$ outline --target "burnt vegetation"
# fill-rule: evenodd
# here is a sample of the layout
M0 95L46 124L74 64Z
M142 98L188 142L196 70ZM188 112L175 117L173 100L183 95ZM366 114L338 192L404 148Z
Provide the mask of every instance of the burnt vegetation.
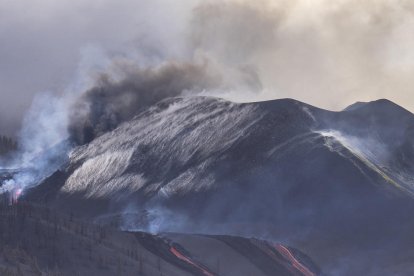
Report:
M293 264L286 259L264 256L262 250L250 245L252 240L241 238L237 240L229 238L230 245L227 249L234 253L225 253L234 261L239 258L245 262L247 270L240 274L235 267L227 265L224 259L218 259L212 254L217 248L213 248L210 253L194 254L189 251L182 245L173 241L164 234L159 236L141 232L123 232L114 228L102 226L78 219L72 213L59 213L47 206L21 201L11 204L8 196L4 193L0 198L0 275L4 276L37 275L41 276L80 275L101 275L170 276L209 275L213 276L228 275L308 275L293 269ZM201 238L202 243L212 239L221 240L210 236L184 236L187 241L196 242ZM240 244L243 248L252 248L260 253L247 256L238 247L234 250L234 243ZM268 262L264 264L255 262L260 257ZM319 269L315 274L311 275L319 275ZM263 271L258 274L253 271ZM243 247L244 243L249 246ZM227 273L234 270L234 273Z
M3 196L0 200L0 275L144 275L146 269L152 275L158 275L151 272L158 270L160 260L156 257L150 258L144 254L135 238L131 235L107 228L77 220L70 214L58 214L46 206L31 204L26 202L10 205L7 197Z
M0 157L3 156L5 156L17 150L18 145L16 141L15 142L12 138L5 136L0 136Z

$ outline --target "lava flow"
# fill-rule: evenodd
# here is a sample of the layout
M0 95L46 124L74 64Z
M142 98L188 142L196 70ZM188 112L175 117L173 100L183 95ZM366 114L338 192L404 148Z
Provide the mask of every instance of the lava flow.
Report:
M200 265L199 265L191 260L190 258L184 255L180 252L174 247L172 247L174 246L170 247L170 252L176 256L179 259L187 263L201 271L204 275L209 276L215 276L214 274L208 271Z
M16 188L16 189L12 191L10 200L10 204L13 205L18 203L19 199L23 192L23 189L19 188Z
M275 244L277 245L274 245L274 248L287 259L291 263L293 267L300 271L303 275L310 276L314 276L316 275L312 272L306 267L298 260L297 260L287 247L284 246L279 244Z

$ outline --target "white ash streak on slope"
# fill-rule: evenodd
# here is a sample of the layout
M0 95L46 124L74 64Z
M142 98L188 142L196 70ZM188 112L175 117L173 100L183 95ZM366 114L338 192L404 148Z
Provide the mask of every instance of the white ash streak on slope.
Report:
M344 134L336 130L323 130L315 132L325 137L325 144L331 151L336 152L345 157L342 152L341 146L350 152L369 168L376 172L379 175L387 182L404 192L408 193L409 195L414 196L414 185L413 181L397 168L388 169L392 166L389 162L389 154L386 149L386 146L379 141L368 138L361 138ZM359 168L361 172L365 174L364 170L357 164L353 162L355 166Z
M196 97L181 98L178 102L170 104L165 110L159 111L154 109L144 116L138 116L130 122L125 123L113 131L98 138L90 144L75 149L71 156L71 162L75 164L84 160L109 160L103 167L102 162L84 162L68 180L63 188L64 193L85 192L92 197L97 197L103 194L109 195L116 190L118 185L123 186L122 179L118 177L118 173L131 164L131 156L137 151L140 146L146 146L156 156L170 156L163 167L169 168L168 162L177 162L185 165L196 153L205 159L199 164L192 164L190 169L161 188L159 195L166 196L176 193L185 193L195 190L206 189L213 184L207 176L204 180L196 179L197 171L209 165L208 157L226 150L247 133L249 129L260 117L255 114L253 107L240 105L216 99L208 99ZM106 180L96 185L93 175L101 174L99 180ZM143 184L129 183L135 189L141 189ZM135 167L140 165L141 160L135 160ZM145 187L147 192L154 187ZM115 158L114 156L122 156L122 158Z

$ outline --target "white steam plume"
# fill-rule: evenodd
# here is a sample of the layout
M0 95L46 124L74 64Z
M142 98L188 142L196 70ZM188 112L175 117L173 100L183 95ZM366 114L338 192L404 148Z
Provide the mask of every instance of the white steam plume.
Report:
M82 60L79 65L78 71L72 84L62 93L58 96L51 93L42 93L37 95L34 99L30 109L25 116L22 128L19 134L19 150L14 155L12 160L0 168L16 172L12 179L6 181L0 185L0 193L5 192L20 193L26 189L37 184L46 177L52 174L65 163L69 152L73 145L69 138L68 126L69 120L69 111L77 97L92 84L91 73L106 66L106 58L98 48L89 46L82 50Z

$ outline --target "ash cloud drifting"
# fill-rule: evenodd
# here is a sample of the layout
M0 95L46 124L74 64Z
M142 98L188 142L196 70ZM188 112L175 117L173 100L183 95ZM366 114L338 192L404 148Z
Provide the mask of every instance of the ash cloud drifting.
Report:
M210 65L218 66L225 80L233 85L226 85L225 93L214 90L204 92L238 101L252 101L290 97L329 109L340 109L354 102L387 97L413 111L414 107L412 87L414 82L411 76L414 72L413 54L414 42L414 5L408 0L395 1L379 0L360 1L352 0L279 1L261 0L257 1L235 0L216 1L183 0L179 3L169 0L156 0L146 3L141 1L123 0L113 3L107 0L85 2L81 0L52 2L45 0L36 0L29 5L22 1L11 1L0 1L0 38L3 42L0 48L0 69L1 97L7 99L0 102L0 126L5 133L15 133L22 115L38 91L51 90L61 96L63 84L69 81L76 66L79 49L88 44L94 44L108 52L109 58L118 57L133 60L143 70L150 65L154 71L162 64L173 60L177 63L195 63L202 64L201 59L208 59ZM243 81L257 93L247 93L238 91Z
M324 108L339 110L356 101L367 101L386 97L412 110L414 106L412 87L414 83L410 77L414 72L413 54L412 50L414 41L414 6L411 1L372 1L339 0L331 1L323 0L307 1L303 0L289 1L211 1L200 5L194 11L192 31L193 45L229 66L236 64L248 64L256 69L264 88L261 93L240 98L237 94L230 95L230 99L239 99L243 101L282 98L294 98Z
M237 88L238 91L255 91L261 88L261 84L257 74L252 68L240 66L232 69L227 69L204 58L203 61L180 62L170 61L157 66L141 68L133 65L128 62L115 62L116 73L112 74L107 72L98 75L95 85L82 94L71 108L69 129L72 137L77 143L81 144L89 142L98 136L116 127L121 123L130 119L146 108L164 99L183 95L187 96L207 94L219 94L225 91L230 91ZM225 78L230 75L234 78Z
M77 143L82 144L90 141L94 138L114 128L122 122L131 118L145 108L163 99L183 95L208 95L231 98L256 97L263 89L263 84L254 60L256 53L271 46L272 42L268 42L267 29L276 27L276 22L270 13L266 14L265 9L259 9L255 6L229 2L224 4L211 2L194 5L189 12L189 20L182 35L175 38L182 41L183 48L179 57L166 53L161 46L156 43L152 44L148 42L162 41L157 33L146 35L147 41L142 49L146 54L145 59L135 59L129 55L114 58L111 66L104 71L97 74L96 83L89 89L81 95L71 109L69 129L71 136ZM215 19L226 18L224 22ZM244 35L240 36L242 30Z
M182 32L178 32L172 37L182 45L177 56L167 52L165 45L151 42L166 41L164 33L149 33L146 37L146 59L154 60L151 55L155 53L158 61L147 64L140 59L133 61L126 55L122 58L128 60L128 66L117 64L118 79L114 80L111 72L105 72L98 79L96 85L83 95L75 109L85 107L73 117L71 130L79 142L85 142L105 131L114 128L118 123L130 118L143 108L165 98L187 93L218 96L237 101L250 101L279 98L295 98L327 109L339 109L356 101L363 101L386 97L410 107L414 105L411 89L414 83L410 77L414 70L414 63L409 62L414 39L407 38L414 26L413 7L408 1L368 1L363 3L352 0L327 1L323 0L309 2L304 0L290 1L232 1L214 1L192 2L184 13L188 14ZM79 123L85 125L84 129L79 129Z

